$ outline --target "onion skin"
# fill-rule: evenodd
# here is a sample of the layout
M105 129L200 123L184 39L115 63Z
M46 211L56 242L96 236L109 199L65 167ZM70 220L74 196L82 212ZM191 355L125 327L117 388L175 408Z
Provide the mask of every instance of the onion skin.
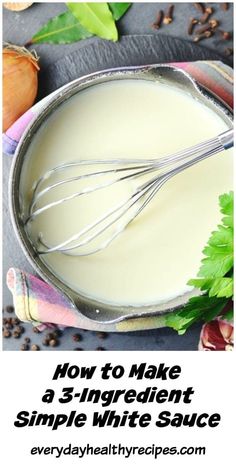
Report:
M3 6L7 9L13 11L22 11L28 8L33 4L31 3L21 3L23 2L17 3L10 2L8 3L3 3Z
M3 49L3 131L5 131L23 114L32 106L36 97L38 88L38 72L39 68L36 57L24 48L12 46Z

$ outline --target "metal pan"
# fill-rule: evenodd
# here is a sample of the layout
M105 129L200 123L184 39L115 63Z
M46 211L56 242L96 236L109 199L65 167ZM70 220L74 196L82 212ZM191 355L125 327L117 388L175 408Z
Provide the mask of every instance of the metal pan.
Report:
M87 88L102 83L114 80L133 79L137 80L142 79L153 81L159 81L185 91L219 115L230 128L232 124L232 111L227 106L198 85L189 75L180 69L166 65L147 65L149 66L128 67L103 71L80 78L59 89L45 105L44 107L29 125L21 139L15 154L11 172L9 193L10 197L10 210L13 226L19 242L31 265L45 281L51 284L69 298L73 307L77 308L82 316L90 319L100 325L116 323L127 319L143 317L163 314L183 305L188 301L189 297L197 293L196 289L166 303L140 307L126 306L118 306L102 303L86 297L71 289L48 268L35 251L31 242L25 230L21 217L21 206L19 188L22 166L29 146L34 136L47 117L53 113L59 106L74 95Z

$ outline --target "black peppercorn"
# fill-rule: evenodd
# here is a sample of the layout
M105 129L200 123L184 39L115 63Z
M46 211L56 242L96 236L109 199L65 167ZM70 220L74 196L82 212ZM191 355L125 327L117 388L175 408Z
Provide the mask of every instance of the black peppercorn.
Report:
M6 305L5 311L8 313L13 313L14 311L14 307L10 305L8 305L7 307Z
M55 329L52 334L56 337L61 337L62 335L62 331L59 329Z
M25 343L20 346L20 350L25 351L27 351L29 349L29 345Z
M49 346L52 347L56 347L59 343L57 339L50 339L49 342Z
M47 333L45 338L49 341L55 339L55 337L52 332L48 333Z
M5 322L5 327L7 330L12 329L12 324L8 322L6 324Z
M35 326L34 328L33 326L33 332L38 334L39 333L40 333L39 329Z
M11 336L11 331L7 329L4 329L3 333L3 337L6 338L12 337Z
M82 341L83 338L82 337L79 333L76 333L72 335L72 339L76 342L78 342Z
M34 351L39 351L40 349L40 347L38 345L34 344L31 346L31 350Z
M15 338L19 338L21 335L22 334L17 331L15 329L13 332L13 337Z
M20 334L24 333L25 329L23 326L16 326L15 331L19 333Z
M99 339L103 339L107 338L108 334L105 332L97 332L96 334Z

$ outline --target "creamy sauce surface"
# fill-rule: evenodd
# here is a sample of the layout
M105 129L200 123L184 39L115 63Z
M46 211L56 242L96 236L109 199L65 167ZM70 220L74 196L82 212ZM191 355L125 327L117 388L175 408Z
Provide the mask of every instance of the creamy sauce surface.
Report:
M188 280L196 276L202 257L202 251L211 233L221 220L218 203L218 196L232 188L232 150L218 154L202 162L174 177L165 184L145 209L109 247L99 253L83 257L72 257L58 252L42 256L43 260L58 277L78 292L97 300L118 305L149 305L168 301L191 290L187 285ZM43 125L31 143L21 176L21 195L26 213L32 193L32 185L46 171L60 164L80 159L159 158L215 136L228 128L221 118L187 94L163 84L140 80L117 80L112 82L91 87L81 92L62 105ZM40 232L51 245L59 244L117 204L130 196L137 183L128 181L67 202L41 214L28 227L28 233L34 244ZM91 180L74 182L56 188L41 198L39 207L91 185ZM81 170L75 167L60 173L54 173L47 183L53 184L62 179L99 169L86 166ZM97 177L92 184L102 183ZM151 179L153 173L144 179Z

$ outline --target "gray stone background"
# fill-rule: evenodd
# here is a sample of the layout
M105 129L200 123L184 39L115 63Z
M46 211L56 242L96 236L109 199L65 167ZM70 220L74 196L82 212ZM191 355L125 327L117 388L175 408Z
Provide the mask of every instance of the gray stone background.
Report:
M216 59L222 58L227 64L232 64L232 57L226 57L224 51L226 47L232 47L232 41L227 42L221 41L218 35L201 42L200 48L193 43L187 33L187 27L188 19L192 16L199 16L192 3L175 3L174 22L154 32L151 26L159 9L166 9L168 3L134 3L128 12L118 23L118 28L121 38L120 43L115 45L93 38L69 45L38 45L34 47L39 55L41 68L38 99L62 84L71 79L65 67L66 59L70 64L81 57L81 64L74 73L79 74L99 69L100 64L104 64L104 56L106 66L122 65L119 61L120 47L124 58L131 63L137 63L136 55L144 50L147 57L147 63L153 62L173 60ZM196 350L200 331L200 325L193 326L184 336L179 336L173 331L167 328L133 333L110 334L104 339L99 339L97 333L68 328L60 339L60 345L55 348L47 348L41 344L43 334L34 334L31 325L25 324L25 333L21 339L3 338L3 350L19 350L25 336L30 337L32 343L38 344L42 350L48 349L69 350L79 347L85 350L93 350L99 347L109 350ZM14 44L23 45L52 17L66 10L65 3L35 3L29 9L19 13L7 11L3 7L3 40ZM13 232L8 213L7 190L11 158L4 156L3 161L3 260L3 308L12 304L12 297L5 284L5 276L9 266L17 266L28 271L32 271L19 247ZM227 12L222 11L219 3L209 3L215 10L213 17L219 19L223 30L232 31L233 25L233 3ZM82 337L81 342L75 343L71 336L79 331ZM87 59L88 46L98 57ZM103 57L99 59L99 50L103 52ZM59 72L56 83L55 71ZM10 316L5 311L3 316Z

